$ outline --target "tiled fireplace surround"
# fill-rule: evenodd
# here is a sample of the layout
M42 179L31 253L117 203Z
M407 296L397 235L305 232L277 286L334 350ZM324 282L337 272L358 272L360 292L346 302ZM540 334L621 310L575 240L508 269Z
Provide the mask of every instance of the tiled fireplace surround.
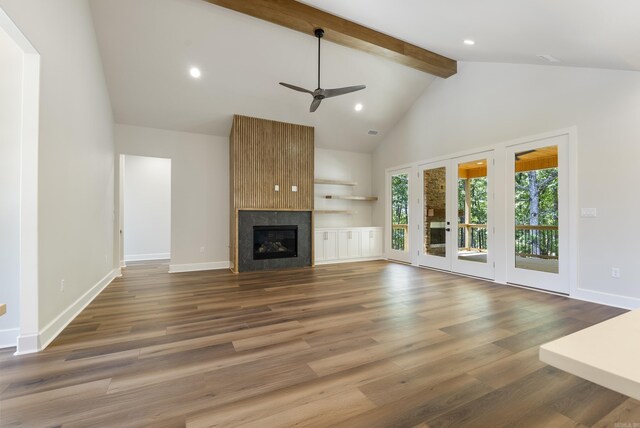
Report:
M311 215L310 211L238 210L238 272L243 272L298 267L311 266L311 248L312 238ZM253 253L253 226L284 226L298 226L298 240L297 257L255 260Z

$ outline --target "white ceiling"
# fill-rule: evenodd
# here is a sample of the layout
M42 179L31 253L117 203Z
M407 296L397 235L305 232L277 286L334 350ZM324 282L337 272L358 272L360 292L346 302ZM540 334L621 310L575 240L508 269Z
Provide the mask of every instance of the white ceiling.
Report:
M393 0L300 0L305 3L457 60L465 61L548 64L536 56L540 54L551 55L560 60L560 65L631 70L640 71L640 1L628 0ZM472 48L461 43L468 38L477 43Z
M323 46L322 86L326 88L366 84L367 90L324 101L316 114L307 112L312 97L278 86L279 81L316 89L316 40L312 37L197 0L91 0L92 11L115 116L117 123L227 136L234 113L315 126L317 147L370 152L435 78L423 73L361 52L325 42ZM545 54L557 57L562 65L640 70L640 24L640 1L624 0L388 0L302 0L309 4L457 60L470 61L548 64L535 55ZM196 64L204 73L200 80L190 79L188 69ZM475 40L477 45L470 47L461 43L466 37ZM382 131L376 138L366 134L369 128ZM358 101L364 104L364 111L356 113L353 108Z
M91 6L116 122L125 124L225 136L229 134L233 113L316 126L316 147L371 152L387 131L424 91L434 78L416 70L364 53L326 42L322 50L322 86L328 88L366 84L365 90L324 101L316 113L308 113L312 96L285 88L277 84L282 81L314 90L317 85L317 40L313 37L196 0L91 0ZM193 64L201 68L203 74L200 80L193 80L188 73ZM369 128L382 131L377 137L366 135ZM353 108L358 101L364 105L363 111L356 113Z

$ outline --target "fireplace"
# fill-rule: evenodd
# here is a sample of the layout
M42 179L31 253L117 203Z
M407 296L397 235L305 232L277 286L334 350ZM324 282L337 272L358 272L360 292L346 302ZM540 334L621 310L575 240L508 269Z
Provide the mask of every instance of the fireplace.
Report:
M238 217L237 242L238 272L242 272L303 267L312 265L312 234L311 211L242 210L238 210Z
M294 225L278 225L274 226L253 226L253 260L273 259L297 257L298 235L298 226Z

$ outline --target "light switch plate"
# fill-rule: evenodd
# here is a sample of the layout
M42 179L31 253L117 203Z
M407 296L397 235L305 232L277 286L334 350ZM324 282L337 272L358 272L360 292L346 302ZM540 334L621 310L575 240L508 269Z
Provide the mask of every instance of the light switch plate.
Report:
M298 190L298 186L295 186L295 185L291 187L291 191L293 192L297 192Z
M274 190L277 192L281 191L280 190L280 186L279 185L275 185Z
M581 217L586 218L593 218L597 217L597 213L596 208L581 208Z

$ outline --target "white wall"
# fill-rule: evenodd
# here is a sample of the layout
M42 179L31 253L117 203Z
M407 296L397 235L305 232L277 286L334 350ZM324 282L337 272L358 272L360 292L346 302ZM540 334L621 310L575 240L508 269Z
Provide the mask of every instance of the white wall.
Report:
M171 211L171 160L162 158L135 156L125 156L124 179L124 261L132 261L166 259L170 259Z
M374 190L384 189L384 172L385 168L489 145L558 129L576 126L578 137L578 206L598 208L598 217L594 219L570 218L571 222L578 222L578 292L574 296L631 307L640 306L640 271L637 267L636 231L633 225L634 215L640 211L640 200L634 191L636 166L640 151L640 72L560 67L504 64L460 63L458 74L448 79L437 79L389 134L374 154ZM375 224L384 225L384 202L378 202L374 214ZM611 266L621 267L622 277L618 279L610 278Z
M41 56L38 210L39 284L38 288L39 310L40 345L44 344L62 328L92 295L114 276L113 247L113 125L112 114L88 3L82 0L0 0L0 5L30 41ZM64 292L60 289L63 278L65 282Z
M205 135L169 131L124 125L116 125L115 132L117 154L158 157L171 159L172 178L171 183L171 268L207 268L228 266L229 258L229 177L228 138Z
M351 181L358 182L357 186L315 185L315 199L314 204L316 210L350 210L356 212L352 215L334 214L315 214L314 221L314 227L349 227L353 226L364 227L372 226L373 203L365 201L327 200L325 195L343 195L372 196L372 154L330 150L315 148L315 176L318 178Z
M0 318L0 347L16 345L20 319L19 306L20 276L19 272L20 224L20 158L22 83L22 52L4 31L0 28L0 69L2 73L0 80L0 192L2 199L0 206L0 303L7 304L7 313Z

